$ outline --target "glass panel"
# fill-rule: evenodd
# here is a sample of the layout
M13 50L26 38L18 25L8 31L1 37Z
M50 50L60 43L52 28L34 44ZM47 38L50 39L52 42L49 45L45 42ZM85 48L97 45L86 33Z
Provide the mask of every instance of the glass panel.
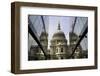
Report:
M51 16L47 15L49 16L35 15L28 15L28 60L49 60L60 59L58 58L63 59L70 59L74 58L72 59L83 58L88 58L88 30L87 32L88 28L88 18L86 17L81 17L65 16ZM58 52L59 48L63 53Z

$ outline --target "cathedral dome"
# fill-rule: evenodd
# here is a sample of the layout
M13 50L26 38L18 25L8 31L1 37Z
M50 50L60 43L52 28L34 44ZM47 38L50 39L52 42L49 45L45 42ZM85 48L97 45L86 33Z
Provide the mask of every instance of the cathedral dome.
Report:
M53 39L58 38L63 38L64 40L65 37L64 32L63 32L59 30L60 31L55 32L53 36Z
M54 33L53 38L54 39L65 39L65 35L63 31L61 31L60 24L58 24L58 28L56 32Z

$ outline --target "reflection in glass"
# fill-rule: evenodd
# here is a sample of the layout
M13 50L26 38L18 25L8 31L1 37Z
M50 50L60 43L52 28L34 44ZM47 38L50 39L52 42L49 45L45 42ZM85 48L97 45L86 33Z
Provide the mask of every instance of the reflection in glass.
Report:
M82 17L66 16L51 16L33 15L29 15L28 18L28 60L49 60L66 59L75 59L88 58L88 18L86 17Z

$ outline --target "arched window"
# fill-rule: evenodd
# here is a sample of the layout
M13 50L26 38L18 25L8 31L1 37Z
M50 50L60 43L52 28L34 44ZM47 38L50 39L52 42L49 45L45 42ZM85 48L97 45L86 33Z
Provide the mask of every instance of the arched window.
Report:
M61 52L63 52L63 48L61 48Z

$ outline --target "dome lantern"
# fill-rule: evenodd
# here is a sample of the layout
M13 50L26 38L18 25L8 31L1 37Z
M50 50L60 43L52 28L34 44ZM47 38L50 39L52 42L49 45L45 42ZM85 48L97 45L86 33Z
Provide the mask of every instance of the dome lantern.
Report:
M61 29L60 23L58 23L57 30L53 35L52 39L55 40L66 40L65 34L64 33Z
M60 23L58 25L58 30L61 30Z

